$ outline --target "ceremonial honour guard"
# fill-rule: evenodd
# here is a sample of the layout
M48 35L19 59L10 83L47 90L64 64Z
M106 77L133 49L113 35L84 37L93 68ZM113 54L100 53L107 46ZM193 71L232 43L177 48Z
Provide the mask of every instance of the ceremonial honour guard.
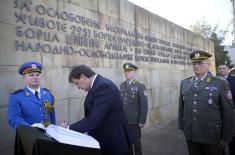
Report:
M30 61L25 63L21 65L18 71L19 74L23 76L23 79L26 85L25 89L20 89L10 94L8 102L8 122L11 128L15 130L19 124L24 125L31 125L35 123L41 123L47 127L50 123L55 124L55 107L56 103L55 98L52 94L51 91L45 88L41 88L40 86L42 66L40 63L34 61Z

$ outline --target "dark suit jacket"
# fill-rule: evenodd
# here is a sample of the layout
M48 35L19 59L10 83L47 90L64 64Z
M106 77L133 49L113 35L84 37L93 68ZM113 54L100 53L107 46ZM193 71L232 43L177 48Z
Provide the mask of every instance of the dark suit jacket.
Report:
M227 80L230 86L231 92L232 93L234 108L235 106L235 76L228 75Z
M99 141L101 149L102 155L114 155L123 154L129 151L129 147L131 142L131 137L128 128L121 99L119 90L113 82L99 75L97 75L92 87L89 91L86 97L84 105L85 107L85 117L80 121L70 125L70 129L81 132L88 132L88 134L92 136Z

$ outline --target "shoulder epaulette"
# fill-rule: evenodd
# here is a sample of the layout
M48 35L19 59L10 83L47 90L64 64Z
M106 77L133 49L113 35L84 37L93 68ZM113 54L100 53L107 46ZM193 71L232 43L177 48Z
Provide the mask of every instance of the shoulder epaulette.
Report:
M211 79L223 80L227 81L226 80L220 77L216 76L211 76Z
M225 80L217 76L212 76L210 77L216 79Z
M24 91L24 89L21 89L17 90L11 93L12 94L17 94L23 91Z
M223 80L221 81L226 80L221 78L222 77L216 76L210 76L207 78L207 82L212 82L214 80Z
M192 76L190 77L184 79L192 79L194 77Z
M194 77L192 76L190 77L188 77L180 81L192 81Z
M48 91L50 91L50 90L46 88L42 88Z
M50 92L51 94L52 92L52 91L46 88L42 88L45 90Z
M121 83L121 85L125 83L127 83L127 81L125 81Z
M138 83L143 84L143 82L139 81L135 79L134 78L133 83Z

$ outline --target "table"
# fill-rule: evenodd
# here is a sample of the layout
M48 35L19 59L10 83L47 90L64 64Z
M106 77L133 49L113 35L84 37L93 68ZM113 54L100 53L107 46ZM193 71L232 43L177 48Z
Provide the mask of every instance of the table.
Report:
M83 147L71 145L60 143L49 137L45 135L43 130L29 126L18 125L16 132L15 140L14 155L100 155L101 153L99 149Z

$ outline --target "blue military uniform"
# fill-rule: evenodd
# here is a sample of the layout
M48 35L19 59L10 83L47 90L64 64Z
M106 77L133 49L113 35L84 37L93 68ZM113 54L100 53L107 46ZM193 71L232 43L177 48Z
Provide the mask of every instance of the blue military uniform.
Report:
M55 105L55 99L51 92L48 89L44 88L40 88L40 96L38 99L28 88L28 87L23 88L25 89L20 89L10 94L8 102L8 122L11 128L15 130L16 130L16 128L19 124L26 125L31 125L35 123L42 123L45 125L49 125L50 123L55 124L56 120L55 119L55 113L54 109ZM19 70L19 74L23 75L26 74L33 72L37 72L41 73L42 67L42 65L36 62L28 62L20 66Z

